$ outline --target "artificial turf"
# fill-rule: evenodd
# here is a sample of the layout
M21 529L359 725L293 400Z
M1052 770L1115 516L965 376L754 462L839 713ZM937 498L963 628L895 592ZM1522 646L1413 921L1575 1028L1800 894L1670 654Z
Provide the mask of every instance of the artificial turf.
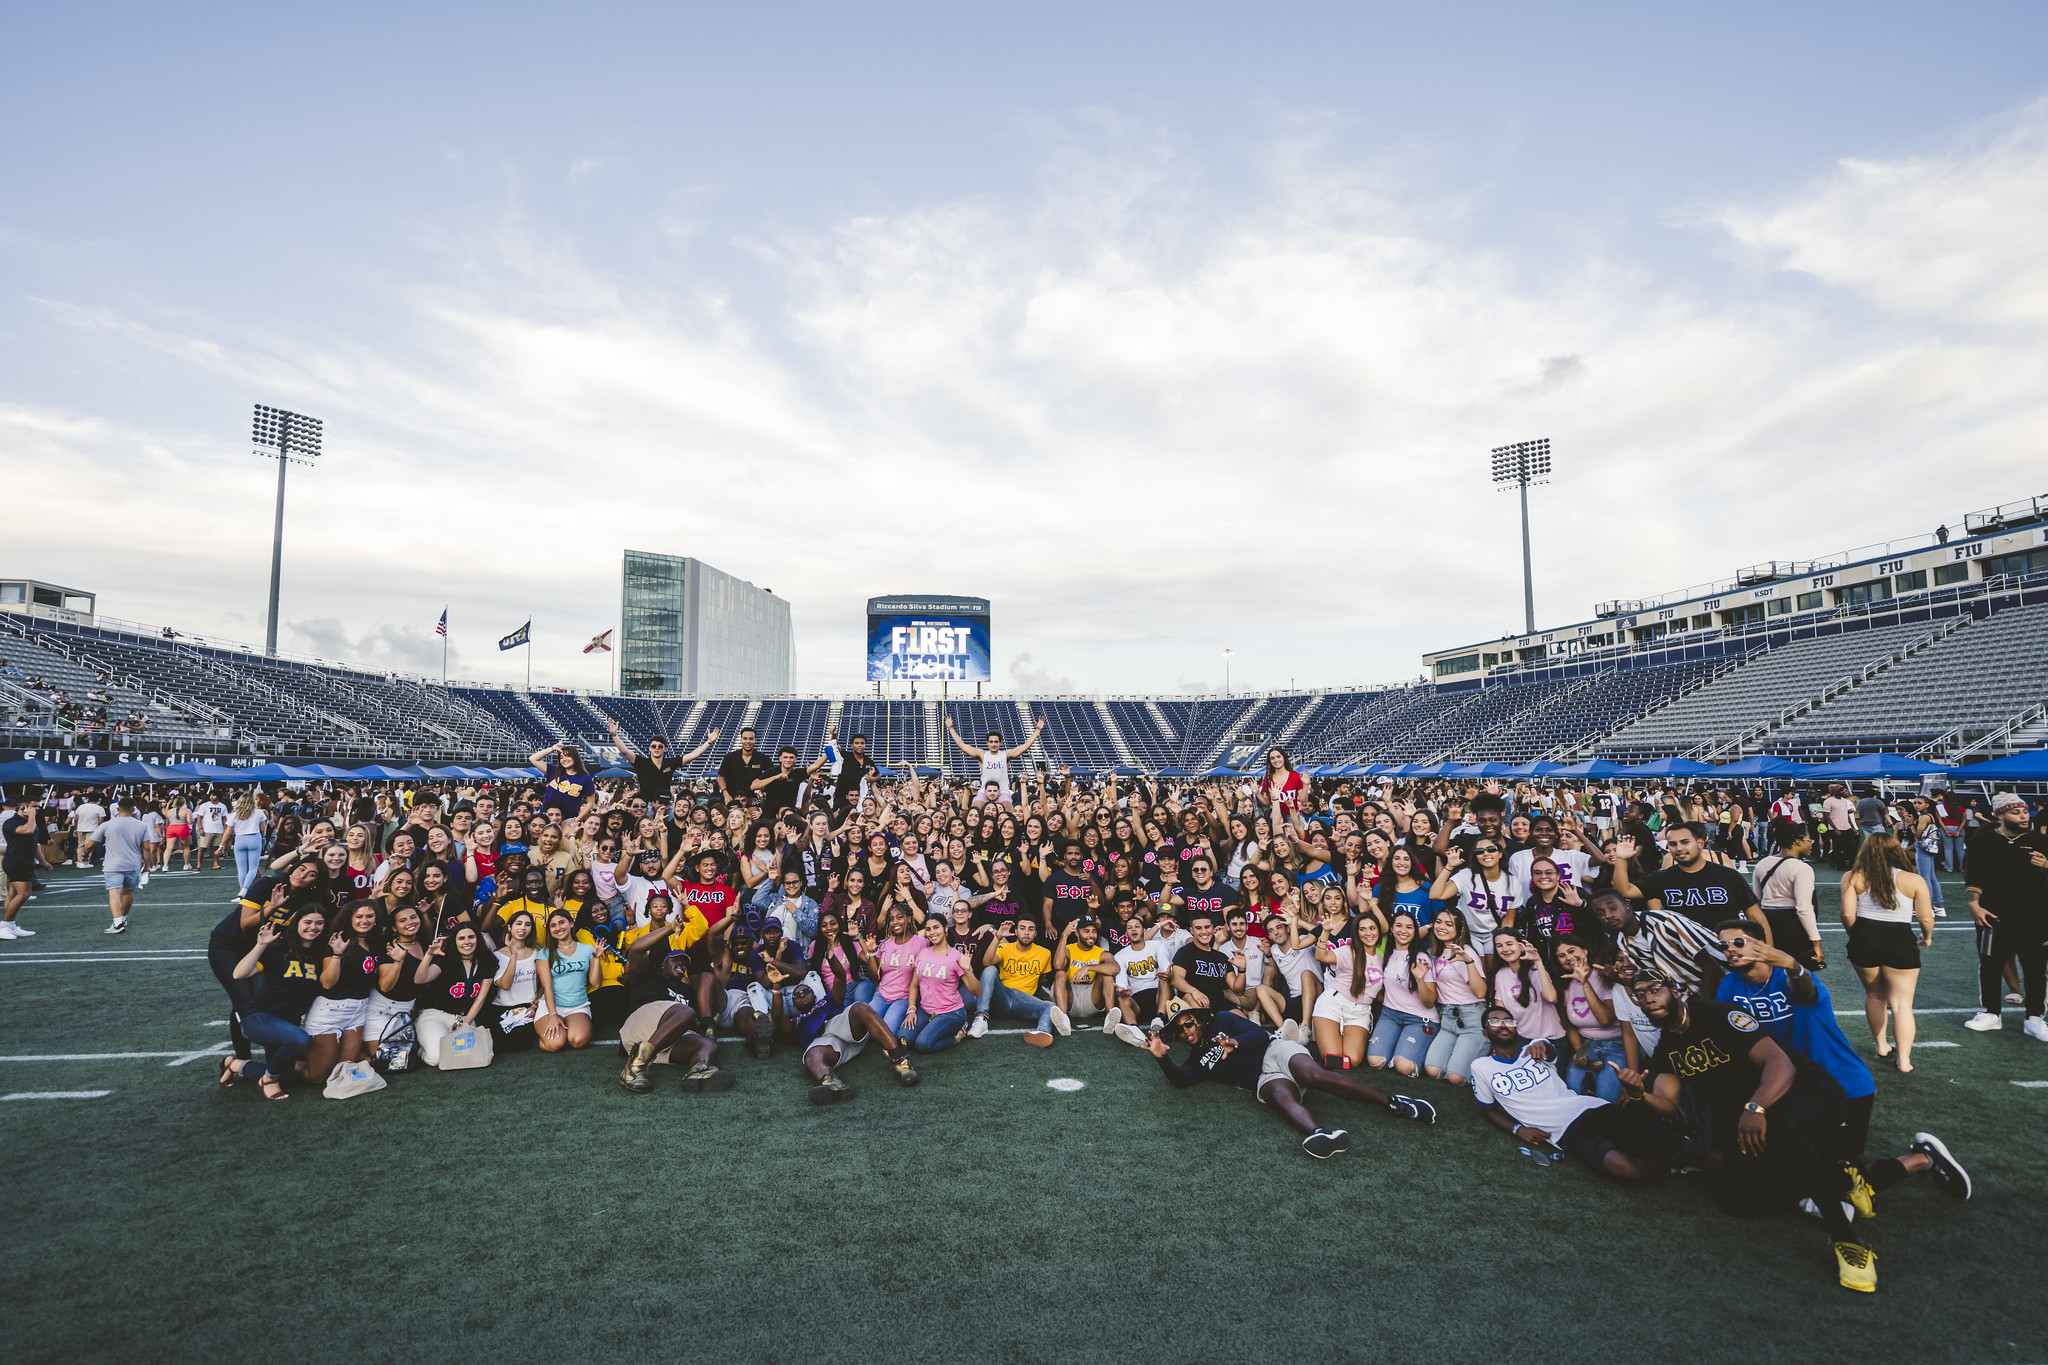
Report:
M1350 1154L1318 1163L1243 1091L1170 1089L1147 1055L1088 1030L1043 1051L996 1035L924 1061L922 1085L900 1089L872 1051L845 1069L856 1101L812 1109L792 1047L763 1063L727 1047L739 1084L726 1094L685 1094L665 1067L647 1097L619 1089L617 1050L506 1056L484 1071L403 1074L385 1091L339 1103L306 1088L285 1104L215 1087L216 1056L0 1062L0 1093L109 1090L103 1098L2 1101L0 1336L7 1360L288 1360L1183 1361L1355 1360L2036 1361L2048 1359L2043 1120L2048 1056L2009 1009L2003 1033L1967 1033L1957 1012L1923 1017L1916 1072L1902 1077L1881 1063L1872 1152L1900 1152L1918 1127L1942 1134L1976 1179L1976 1198L1961 1204L1919 1179L1879 1197L1877 1294L1841 1290L1820 1224L1795 1214L1744 1222L1721 1215L1697 1177L1621 1190L1569 1162L1539 1170L1443 1082L1408 1082L1442 1111L1431 1128L1318 1095L1317 1114L1353 1132ZM225 997L202 962L29 956L199 950L233 890L230 873L159 876L139 896L130 934L110 939L97 876L63 870L22 915L37 937L0 944L0 1056L202 1052L225 1044ZM1924 1009L1973 1003L1972 935L1938 931L1919 992ZM1841 1010L1861 1007L1836 931L1826 980ZM1843 1026L1868 1057L1860 1012Z

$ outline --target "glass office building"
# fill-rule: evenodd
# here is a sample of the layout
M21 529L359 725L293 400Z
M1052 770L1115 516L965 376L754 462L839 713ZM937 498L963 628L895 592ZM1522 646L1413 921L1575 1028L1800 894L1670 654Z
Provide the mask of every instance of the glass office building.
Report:
M794 643L789 604L767 591L691 558L628 550L624 554L621 603L620 682L622 692L694 694L787 694L793 685Z

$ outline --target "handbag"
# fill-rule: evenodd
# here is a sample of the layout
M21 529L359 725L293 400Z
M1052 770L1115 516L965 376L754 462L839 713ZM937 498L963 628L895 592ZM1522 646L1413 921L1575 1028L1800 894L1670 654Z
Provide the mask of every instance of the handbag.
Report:
M489 1066L493 1056L492 1040L489 1031L474 1024L467 1024L451 1032L442 1041L439 1054L439 1068L443 1070L471 1069Z
M414 1058L417 1038L413 1020L409 1015L398 1015L387 1020L383 1033L377 1041L371 1060L377 1070L387 1073L403 1072L409 1069Z
M330 1099L344 1099L386 1088L387 1082L369 1063L361 1061L337 1063L327 1079L323 1094Z

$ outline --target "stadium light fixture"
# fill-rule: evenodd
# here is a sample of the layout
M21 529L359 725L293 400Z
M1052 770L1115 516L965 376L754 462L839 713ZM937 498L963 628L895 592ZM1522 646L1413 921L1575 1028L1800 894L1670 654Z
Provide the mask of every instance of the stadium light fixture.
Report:
M1493 483L1503 488L1512 486L1518 489L1520 500L1525 601L1525 634L1534 634L1536 627L1533 605L1533 587L1527 490L1533 484L1547 483L1551 472L1549 439L1542 438L1495 448L1491 451Z
M310 467L321 453L322 420L259 404L255 405L251 440L258 455L278 460L278 478L266 634L266 655L275 656L277 649L286 468L293 461Z

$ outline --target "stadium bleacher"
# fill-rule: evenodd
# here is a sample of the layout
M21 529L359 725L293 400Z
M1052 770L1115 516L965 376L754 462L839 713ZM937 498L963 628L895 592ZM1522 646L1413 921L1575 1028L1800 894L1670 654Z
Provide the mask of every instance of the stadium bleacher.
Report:
M510 763L564 739L600 750L613 719L637 749L658 731L682 754L718 731L721 736L685 775L707 777L749 723L765 753L790 743L808 764L835 719L842 739L866 732L871 755L889 766L938 764L955 776L975 769L944 737L942 713L972 746L993 729L1014 747L1041 717L1047 729L1028 761L1092 772L1118 766L1203 772L1231 754L1250 764L1260 746L1283 744L1299 763L1573 760L1595 754L1631 763L1681 754L1720 760L1763 751L1810 762L1881 750L1938 758L2038 746L2048 735L2048 572L1873 606L1805 614L1791 625L1708 632L1493 671L1483 680L1217 697L981 697L940 699L657 697L444 684L391 672L281 656L104 621L89 625L0 610L0 715L19 745L310 759ZM86 733L56 713L55 693L77 701L104 697L110 720L140 712L143 734Z

